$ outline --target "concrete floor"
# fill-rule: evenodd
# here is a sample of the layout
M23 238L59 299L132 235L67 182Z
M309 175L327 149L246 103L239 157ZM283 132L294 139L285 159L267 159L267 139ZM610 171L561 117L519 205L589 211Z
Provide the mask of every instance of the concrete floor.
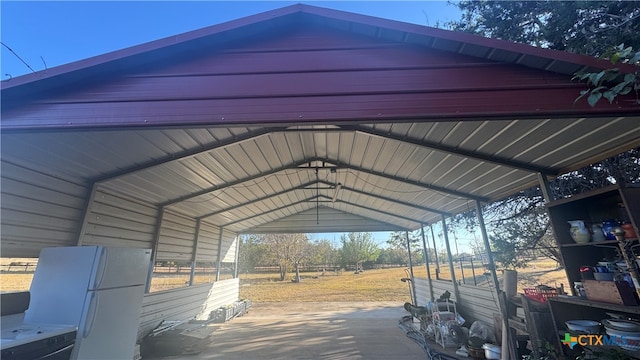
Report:
M299 360L324 359L328 360L359 359L369 360L418 359L424 360L427 356L420 347L405 335L398 325L398 321L406 313L401 303L389 302L344 303L334 302L330 303L254 303L246 314L221 324L210 324L214 327L213 342L200 354L165 357L156 359L179 360L212 359L239 360L268 359L294 359Z

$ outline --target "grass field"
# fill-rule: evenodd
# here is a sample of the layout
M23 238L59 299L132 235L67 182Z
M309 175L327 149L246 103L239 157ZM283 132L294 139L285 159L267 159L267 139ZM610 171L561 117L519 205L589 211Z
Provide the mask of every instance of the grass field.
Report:
M265 302L312 301L316 302L343 301L410 301L408 285L399 280L407 276L404 268L384 269L368 270L359 274L347 270L339 274L330 272L323 276L321 273L302 273L303 281L297 284L288 280L294 276L290 273L287 281L278 281L278 274L240 274L240 297ZM564 270L557 270L555 262L548 260L538 260L531 263L527 269L518 269L519 290L541 284L557 287L562 283L566 290L570 286L567 282ZM0 272L0 292L28 290L33 273L13 272ZM187 286L189 277L187 273L178 275L162 275L154 276L151 289L153 292L173 288ZM195 276L195 284L210 282L214 279L212 274ZM421 265L414 267L414 276L426 278L426 268ZM448 267L440 266L442 274L448 273ZM462 272L458 267L456 277L460 281ZM432 278L435 278L435 268L431 266ZM229 278L231 275L225 274L222 279ZM466 274L467 279L471 276Z

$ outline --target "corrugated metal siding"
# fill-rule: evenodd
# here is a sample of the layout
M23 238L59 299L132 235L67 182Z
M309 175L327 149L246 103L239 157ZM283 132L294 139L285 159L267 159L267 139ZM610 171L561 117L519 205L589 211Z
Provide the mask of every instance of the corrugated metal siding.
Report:
M468 324L476 320L480 320L485 322L491 326L493 326L494 313L500 313L498 300L495 293L495 289L486 287L482 287L463 285L459 285L458 287L461 299L458 303L457 306L460 312L464 314Z
M19 165L2 160L1 165L0 201L2 206L0 215L2 232L1 251L3 257L38 257L40 248L51 246L76 246L85 199L88 194L88 189L82 185L30 169L26 163Z
M450 281L432 280L435 300L440 297L447 290L451 293L451 297L456 303L457 309L465 318L470 325L473 321L480 320L485 322L493 326L494 313L499 313L499 305L494 290L490 288L464 285L458 285L460 295L460 299L456 300L453 289L453 285ZM414 282L416 289L416 293L418 305L424 306L428 303L430 296L428 279L424 278L414 278Z
M416 299L417 305L421 306L425 306L430 300L430 296L428 280L427 278L420 278L414 277L414 282L416 295Z
M450 299L457 301L455 293L453 288L453 284L451 281L439 280L432 280L434 294L434 298L437 299L446 291L449 291L450 295Z
M220 307L226 305L231 304L239 299L239 279L231 279L220 281L214 283L204 304L203 305L202 310L196 317L197 320L207 320L211 312Z
M219 248L219 244L220 228L204 221L201 221L200 230L198 240L197 261L210 262L216 262Z
M138 339L140 339L159 325L162 321L167 320L184 321L194 318L202 309L203 304L206 300L214 284L208 283L199 285L186 287L164 291L145 294L143 302L138 333Z
M99 245L144 248L153 249L154 234L157 212L157 207L115 194L98 187L90 205L82 239L82 245Z
M192 261L193 247L195 235L196 223L195 219L171 212L170 210L165 210L162 222L156 256L157 261L167 260L180 261Z
M235 263L236 259L236 252L238 241L236 233L226 230L223 231L222 246L221 250L222 252L222 262Z
M418 303L420 305L424 306L430 299L429 284L429 280L426 278L421 278L415 277L414 281ZM453 289L453 284L449 281L437 280L431 279L432 283L434 295L434 299L438 299L445 291L449 291L451 295L450 298L455 301L456 300L455 295Z
M265 122L343 121L347 119L367 121L421 116L430 119L515 115L520 116L552 116L570 107L583 85L570 82L570 76L514 64L496 63L486 59L398 42L360 36L352 33L311 27L290 28L284 32L261 38L259 42L238 42L235 48L199 47L197 59L162 67L146 66L147 72L128 77L114 77L81 92L53 92L44 104L35 104L26 111L20 108L3 111L3 127L18 127L30 124L41 126L57 125L94 126L128 123L151 125L175 124L177 118L181 124L231 124ZM626 109L633 115L632 105L625 102L614 104L603 103L593 109L583 100L572 107L593 115ZM87 117L85 113L89 103L93 117ZM239 57L245 57L243 61L233 62Z

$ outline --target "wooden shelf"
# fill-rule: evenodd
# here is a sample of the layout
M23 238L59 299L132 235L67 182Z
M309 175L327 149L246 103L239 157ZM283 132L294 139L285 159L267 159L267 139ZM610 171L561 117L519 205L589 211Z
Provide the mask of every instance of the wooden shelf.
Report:
M618 245L618 240L607 240L603 241L591 242L583 243L579 243L561 244L561 247L565 247L584 246L588 246L609 245ZM635 238L630 238L632 239L625 239L624 242L634 242L639 240Z
M627 306L607 303L592 301L585 298L578 297L572 296L558 296L547 299L549 301L567 304L576 305L593 308L598 308L615 312L630 314L635 315L640 315L640 306Z
M568 247L583 246L587 246L608 245L613 245L617 246L618 242L617 240L607 240L603 241L593 242L582 243L578 243L562 244L561 247Z

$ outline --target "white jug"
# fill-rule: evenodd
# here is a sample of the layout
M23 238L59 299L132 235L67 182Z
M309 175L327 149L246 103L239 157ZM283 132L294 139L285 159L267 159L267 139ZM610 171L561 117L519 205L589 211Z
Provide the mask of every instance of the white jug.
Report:
M588 243L591 239L591 232L587 229L583 220L573 220L567 222L571 225L570 230L571 238L577 243Z

